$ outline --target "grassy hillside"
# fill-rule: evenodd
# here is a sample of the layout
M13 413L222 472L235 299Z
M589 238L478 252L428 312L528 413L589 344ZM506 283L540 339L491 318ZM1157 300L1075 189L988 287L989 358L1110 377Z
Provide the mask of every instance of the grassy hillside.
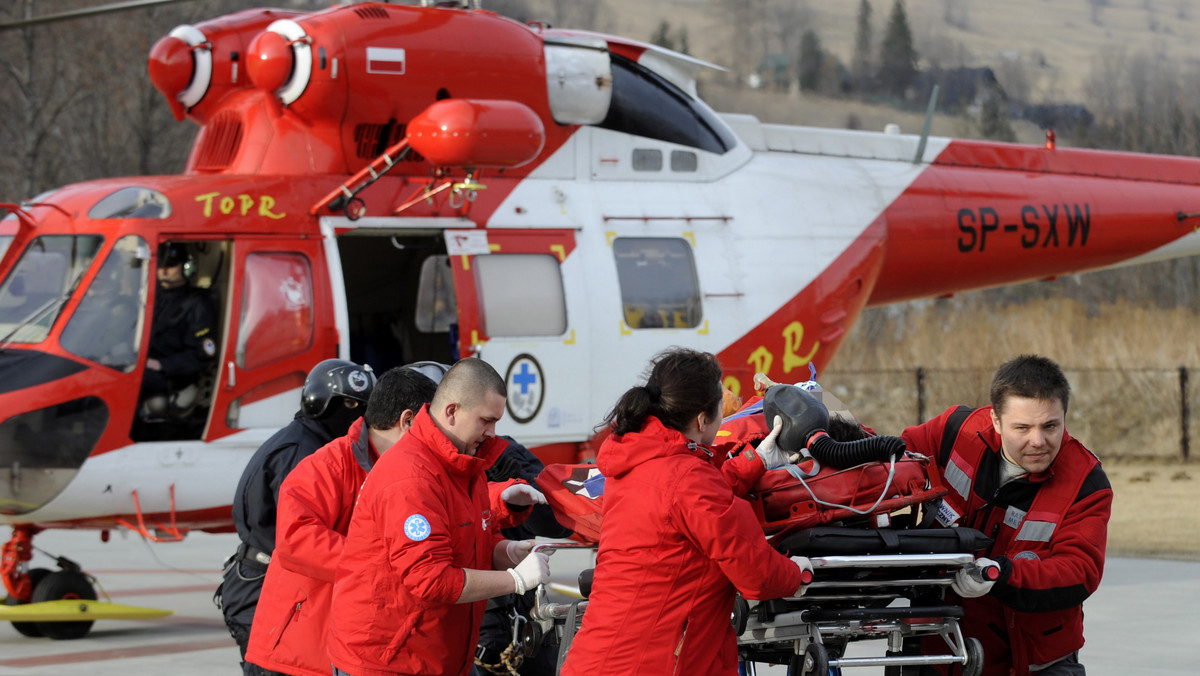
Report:
M1015 60L1029 65L1031 97L1036 101L1077 101L1082 98L1084 80L1100 54L1114 51L1143 52L1177 60L1195 60L1194 44L1200 37L1200 0L906 0L906 9L918 52L925 58L937 58L947 65L998 66ZM597 28L647 40L662 20L675 28L686 27L691 54L733 70L749 70L741 61L752 55L757 57L810 27L817 32L825 49L849 64L854 43L859 0L742 0L748 6L755 8L769 20L756 31L751 48L733 43L729 6L734 0L603 0ZM880 40L892 7L892 0L872 0L874 37Z

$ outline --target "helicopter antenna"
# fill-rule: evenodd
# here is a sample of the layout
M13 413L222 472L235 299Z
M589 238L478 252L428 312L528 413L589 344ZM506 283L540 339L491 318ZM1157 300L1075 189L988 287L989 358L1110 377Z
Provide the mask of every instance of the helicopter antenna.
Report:
M77 9L7 22L0 22L0 31L59 21L107 13L186 1L191 0L124 0L126 1Z

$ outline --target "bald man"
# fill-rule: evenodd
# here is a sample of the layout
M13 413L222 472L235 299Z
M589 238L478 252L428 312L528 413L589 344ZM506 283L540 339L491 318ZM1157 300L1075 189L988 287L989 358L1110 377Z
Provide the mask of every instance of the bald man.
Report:
M472 669L481 621L488 598L531 590L550 576L546 553L532 551L534 540L515 542L502 538L490 508L485 472L509 443L495 436L495 426L505 412L506 382L486 361L470 358L459 361L446 373L430 405L422 409L403 438L379 460L364 483L352 517L335 580L329 636L329 654L336 673L357 676L408 674L465 676Z

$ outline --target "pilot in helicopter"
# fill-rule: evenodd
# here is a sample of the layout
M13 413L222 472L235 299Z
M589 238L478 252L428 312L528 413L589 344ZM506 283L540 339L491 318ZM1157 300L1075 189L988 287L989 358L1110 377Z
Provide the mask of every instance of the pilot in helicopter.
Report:
M207 290L194 287L188 282L194 274L195 264L186 243L168 243L161 244L158 254L157 289L144 378L142 385L140 414L143 420L159 419L192 404L179 398L187 389L196 383L211 365L216 355L215 310Z

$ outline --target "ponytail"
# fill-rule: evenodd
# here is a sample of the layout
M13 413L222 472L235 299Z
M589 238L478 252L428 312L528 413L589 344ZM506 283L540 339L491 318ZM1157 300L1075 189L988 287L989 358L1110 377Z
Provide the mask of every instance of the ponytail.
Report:
M720 414L723 392L720 384L721 368L715 357L708 353L682 348L671 348L656 356L651 362L649 375L645 385L635 386L623 394L606 417L601 427L611 427L613 435L621 435L640 430L651 416L658 418L666 426L682 432L694 417L703 412L716 416Z

